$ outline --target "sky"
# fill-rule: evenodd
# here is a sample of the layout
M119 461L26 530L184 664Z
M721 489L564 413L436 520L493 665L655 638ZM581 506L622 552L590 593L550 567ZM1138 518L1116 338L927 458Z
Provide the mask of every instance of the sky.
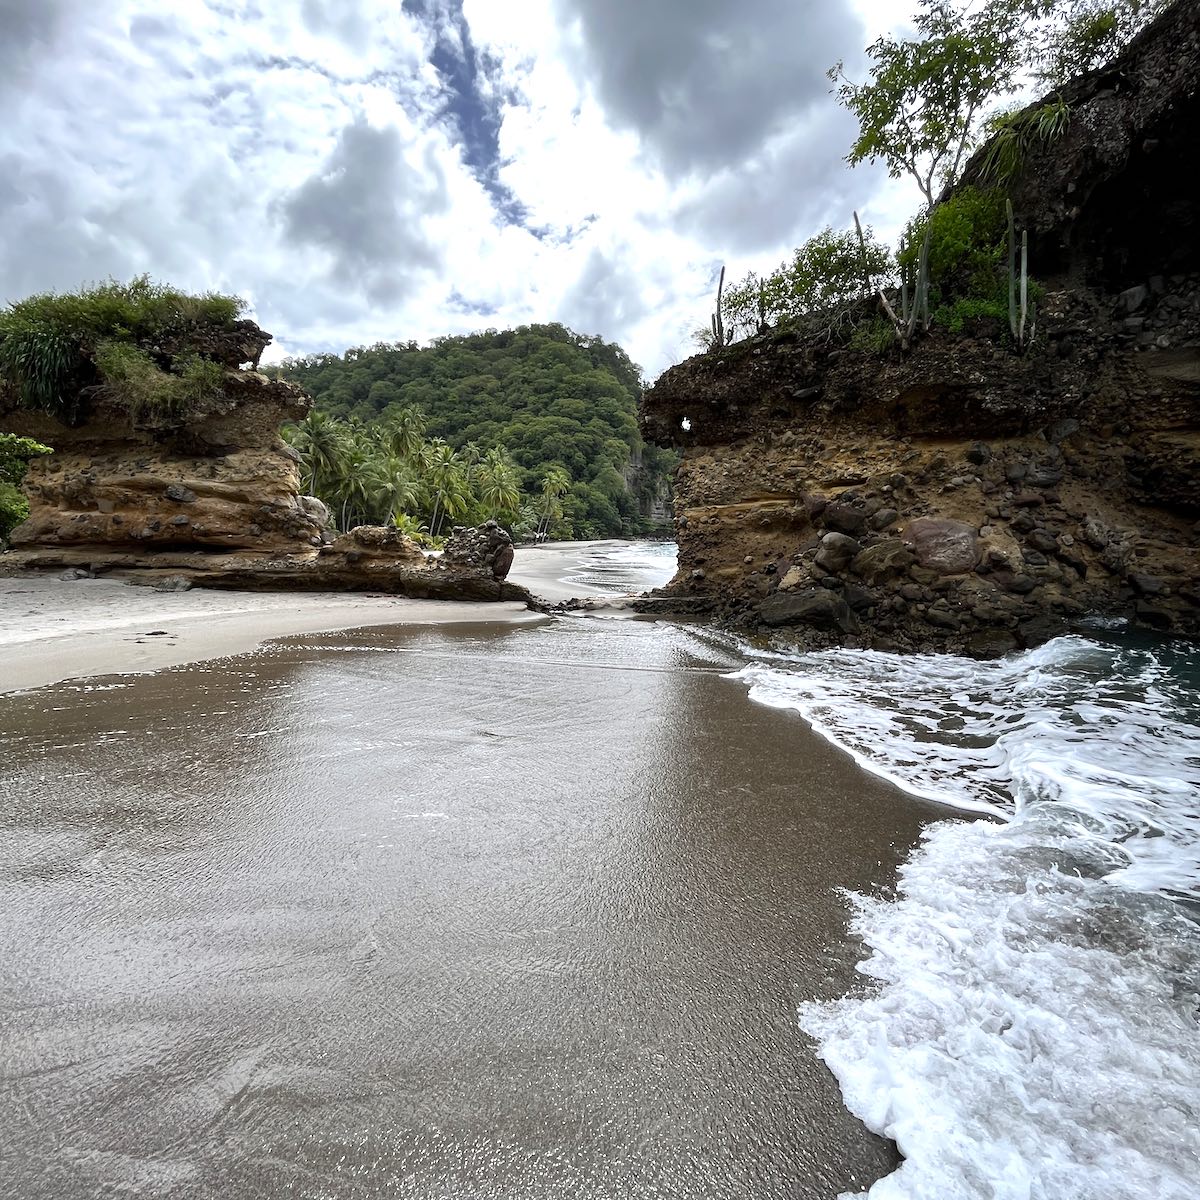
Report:
M862 75L863 48L898 15L886 0L228 0L0 0L0 301L144 272L188 290L237 292L276 340L266 359L553 320L622 345L650 378L695 351L690 333L708 322L722 263L729 279L773 268L824 225L850 226L853 209L889 239L916 207L915 193L870 165L851 170L843 163L855 126L833 99L825 72L838 59Z

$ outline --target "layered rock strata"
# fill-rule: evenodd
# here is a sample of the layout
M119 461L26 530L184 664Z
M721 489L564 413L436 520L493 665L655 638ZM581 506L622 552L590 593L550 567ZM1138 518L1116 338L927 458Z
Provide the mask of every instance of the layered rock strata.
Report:
M182 414L131 414L128 408L97 394L84 421L75 427L16 407L0 412L0 429L35 437L56 451L32 462L24 484L30 503L30 517L11 533L11 550L0 557L0 571L46 570L124 574L139 581L262 589L367 590L418 597L487 600L529 598L525 590L495 579L494 557L510 539L495 523L480 534L457 530L442 556L427 555L395 529L363 527L336 537L328 530L329 514L320 500L302 494L297 453L278 435L282 423L302 419L312 403L299 387L242 367L256 361L269 337L246 321L230 331L190 335L178 352L200 353L225 367L223 391Z
M1129 619L1152 628L1194 634L1200 629L1200 345L1181 323L1171 326L1172 348L1140 348L1126 339L1118 297L1102 304L1060 293L1045 298L1042 343L1024 358L1004 347L998 331L972 338L933 334L906 357L872 355L771 335L690 360L668 372L646 396L642 425L648 437L686 445L675 486L679 571L658 604L714 615L745 626L790 627L802 643L995 654L1042 641L1087 615Z

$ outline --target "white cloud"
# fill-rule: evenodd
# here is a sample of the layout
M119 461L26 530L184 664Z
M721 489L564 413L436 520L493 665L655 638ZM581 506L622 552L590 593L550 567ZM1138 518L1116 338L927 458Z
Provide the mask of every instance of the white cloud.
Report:
M691 350L687 333L707 319L716 271L771 267L823 223L846 223L855 203L886 232L903 222L905 198L871 172L851 174L839 166L849 129L821 81L829 59L855 56L885 10L874 0L808 6L785 0L753 0L737 9L711 0L668 0L656 5L587 0L347 0L211 0L170 7L144 0L8 0L0 14L0 225L0 299L144 271L188 288L233 290L247 296L282 354L553 319L622 343L651 375Z

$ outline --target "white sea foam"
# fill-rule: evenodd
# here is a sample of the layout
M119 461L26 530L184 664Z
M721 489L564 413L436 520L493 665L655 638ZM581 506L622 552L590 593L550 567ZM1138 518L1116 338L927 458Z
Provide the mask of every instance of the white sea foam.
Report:
M1070 639L996 663L847 652L768 656L740 673L757 701L795 709L864 765L912 791L1003 820L933 824L901 873L896 902L852 896L853 927L870 951L861 969L874 985L836 1003L803 1005L800 1020L842 1085L847 1104L871 1129L897 1140L906 1162L868 1192L872 1200L1017 1200L1196 1200L1200 1193L1200 932L1185 908L1167 897L1200 895L1200 714L1179 654Z

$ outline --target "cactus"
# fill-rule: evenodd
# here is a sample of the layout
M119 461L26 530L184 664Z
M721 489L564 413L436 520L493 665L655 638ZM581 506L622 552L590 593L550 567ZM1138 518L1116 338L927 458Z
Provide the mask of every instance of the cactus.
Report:
M716 311L711 315L710 321L712 336L712 346L717 348L725 346L732 342L734 335L734 329L726 331L723 324L722 309L723 286L725 275L725 266L723 265L720 272L717 295Z
M1011 334L1018 349L1025 350L1032 342L1036 332L1036 306L1031 306L1028 297L1028 230L1023 230L1021 236L1019 276L1018 275L1016 234L1013 208L1010 199L1006 204L1008 232L1009 318ZM1027 322L1029 327L1028 337L1026 333Z
M911 310L908 303L908 280L902 278L900 293L901 313L898 317L881 286L876 290L882 308L892 324L902 350L907 350L919 320L925 332L930 328L928 262L931 227L927 220L918 263L917 273L913 285L913 300ZM854 212L854 220L865 262L866 254L865 239L857 212Z

